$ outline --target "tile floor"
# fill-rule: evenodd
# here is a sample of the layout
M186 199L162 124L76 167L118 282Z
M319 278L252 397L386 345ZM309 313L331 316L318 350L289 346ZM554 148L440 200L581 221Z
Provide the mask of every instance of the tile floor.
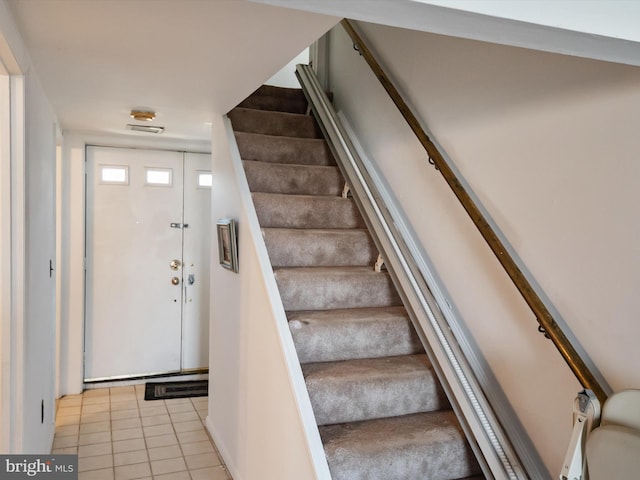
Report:
M67 396L60 399L56 419L56 430L52 453L67 454L78 454L79 480L130 480L134 479L209 480L231 480L203 424L207 411L207 397L144 401L144 385L128 386L87 390L83 394Z

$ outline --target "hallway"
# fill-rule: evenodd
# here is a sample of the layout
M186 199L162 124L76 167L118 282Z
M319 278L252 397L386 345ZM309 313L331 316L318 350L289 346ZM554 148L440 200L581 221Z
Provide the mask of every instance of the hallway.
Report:
M66 396L60 399L56 419L56 429L52 454L78 454L79 480L130 480L134 479L211 480L231 480L203 424L207 414L207 397L144 401L144 384L138 385L87 390L83 394Z

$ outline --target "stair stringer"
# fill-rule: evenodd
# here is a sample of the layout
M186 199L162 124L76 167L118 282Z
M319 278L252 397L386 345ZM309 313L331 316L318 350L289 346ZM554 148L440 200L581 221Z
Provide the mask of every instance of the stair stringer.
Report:
M371 178L356 150L353 141L346 132L341 120L319 85L311 67L298 64L296 73L308 100L338 164L379 250L385 259L390 274L425 348L433 366L481 467L485 476L489 478L505 478L514 479L529 478L493 409L486 397L442 312L426 282L424 272L418 271L415 261L409 260L412 252L408 252L406 243L397 224L397 219L390 218L388 208L381 203Z
M303 478L329 480L331 476L303 375L251 196L230 120L225 116L214 120L212 146L214 181L212 189L212 222L224 216L237 219L239 272L235 274L222 268L213 260L211 284L212 318L210 344L210 402L207 426L232 476L237 480L295 480Z

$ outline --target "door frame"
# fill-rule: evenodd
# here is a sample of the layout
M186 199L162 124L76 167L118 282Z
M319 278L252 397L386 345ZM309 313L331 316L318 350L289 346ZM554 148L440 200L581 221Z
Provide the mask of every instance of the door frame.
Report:
M17 452L21 449L23 438L24 353L25 286L26 265L25 242L26 209L25 144L25 79L4 38L0 35L0 228L0 395L0 451L8 453Z
M83 379L84 363L84 330L85 274L84 270L85 254L85 149L87 145L181 151L211 154L211 141L198 141L174 139L152 138L135 135L123 135L77 132L65 132L62 151L61 218L61 256L60 269L62 277L60 302L61 322L60 394L64 395L81 393L84 387Z
M62 180L61 196L62 200L61 244L62 260L66 268L62 272L61 317L61 351L65 352L60 361L60 394L78 394L85 388L85 347L84 343L86 314L86 242L87 214L86 210L87 194L87 147L119 148L177 152L184 154L203 154L210 157L209 169L213 174L213 161L211 157L211 146L210 142L156 139L150 140L133 136L125 137L95 133L71 133L65 134L63 146L61 171ZM174 373L177 375L197 375L208 372L200 369ZM136 380L135 378L104 380L108 386L113 382ZM213 260L213 243L210 239L210 270ZM212 228L213 222L210 218L209 232Z

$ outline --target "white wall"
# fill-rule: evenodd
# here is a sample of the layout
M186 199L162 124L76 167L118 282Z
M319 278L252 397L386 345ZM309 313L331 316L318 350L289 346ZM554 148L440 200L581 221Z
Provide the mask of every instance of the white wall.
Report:
M50 261L56 269L56 257L55 200L56 170L56 128L55 119L35 75L28 73L26 85L26 243L26 267L24 355L25 359L23 412L24 432L22 451L33 453L49 452L53 439L55 416L55 381L56 315L55 298L56 276L49 273Z
M634 346L640 330L636 317L640 304L635 288L640 282L640 258L637 254L640 222L634 212L640 196L636 186L640 166L636 159L640 144L636 130L640 105L640 72L637 68L374 25L364 23L364 33L422 119L444 147L518 254L614 389L640 387L640 351ZM579 386L550 342L536 332L536 322L438 173L428 165L426 156L339 26L331 35L331 88L335 96L334 104L345 113L371 158L386 176L450 296L450 303L460 314L551 472L558 474L570 434L572 400Z
M238 223L239 273L234 273L218 265L217 239L216 232L212 232L214 242L212 254L209 397L209 413L207 425L234 480L267 480L330 479L329 472L304 381L255 212L227 117L215 119L213 127L213 163L212 216L214 222L221 218L234 218Z
M295 75L295 69L297 64L309 64L309 48L306 48L302 51L273 76L264 83L269 85L292 88L300 88L300 85Z
M83 368L84 292L84 188L85 184L84 165L84 145L81 139L76 139L72 136L66 136L63 145L61 163L61 171L59 188L61 192L58 208L60 219L61 236L62 243L59 248L61 255L59 261L61 291L59 293L60 328L59 395L82 393Z
M10 395L2 395L3 422L2 427L3 448L12 452L41 453L50 451L53 439L55 407L55 276L49 276L49 261L55 262L55 143L56 121L21 38L16 29L6 3L2 1L0 5L0 57L4 60L12 56L16 63L8 68L12 74L20 74L11 81L12 96L11 131L11 256L12 260L11 283L11 310L9 319L3 318L2 336L10 336L10 365L6 364L3 354L2 386L11 388ZM11 432L9 440L5 442L7 430ZM4 422L8 415L10 422Z
M11 264L12 253L11 244L11 166L10 89L10 78L4 70L0 74L0 425L11 425L11 414L10 407L11 401L10 388L11 340L10 342L11 322L12 285ZM10 428L5 427L0 430L0 451L9 451L11 438ZM0 70L3 70L2 66L0 61Z

